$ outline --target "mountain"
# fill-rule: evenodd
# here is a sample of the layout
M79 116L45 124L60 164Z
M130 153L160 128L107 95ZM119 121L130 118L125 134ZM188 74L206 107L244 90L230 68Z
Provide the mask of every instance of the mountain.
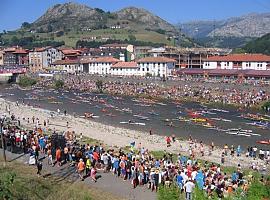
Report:
M175 26L174 26L166 21L144 9L140 8L132 7L128 7L114 13L118 16L118 20L126 20L139 24L145 28L147 29L154 30L164 30L168 32L174 33L178 32L178 31Z
M124 8L116 12L110 13L98 8L91 8L87 6L74 3L66 3L64 4L57 4L51 8L47 10L45 14L31 24L31 28L36 29L42 29L46 31L52 31L82 29L99 29L109 27L116 25L120 26L123 28L132 30L143 29L157 31L165 33L169 33L173 35L179 34L179 30L176 29L173 25L169 23L157 16L144 9L140 8L132 7Z
M31 29L37 29L38 32L41 28L42 29L49 32L63 30L72 30L86 28L93 28L97 26L101 23L106 23L107 21L106 17L103 13L96 9L94 9L84 5L72 3L66 3L64 4L57 4L51 8L48 9L45 14L41 16L41 17L31 24Z
M194 21L185 23L181 23L177 24L180 29L189 36L194 38L215 37L240 37L238 38L245 37L260 37L270 32L270 13L265 13L259 14L254 13L246 15L239 17L235 17L224 20L216 21Z

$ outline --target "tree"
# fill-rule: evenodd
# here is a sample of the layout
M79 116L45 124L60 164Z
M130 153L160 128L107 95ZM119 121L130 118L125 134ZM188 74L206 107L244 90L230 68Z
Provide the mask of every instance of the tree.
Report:
M51 25L49 24L47 27L47 32L52 32L53 29Z
M95 8L96 11L100 13L105 13L105 11L99 8Z
M64 31L59 31L56 33L56 37L60 37L64 35Z
M27 22L23 22L21 27L24 28L29 29L31 26L31 24Z
M136 37L133 35L128 35L129 41L136 41Z
M96 83L96 88L100 91L98 92L103 93L103 84L102 80L97 80Z
M64 81L60 80L56 80L54 84L55 88L59 89L64 87Z
M11 39L11 45L18 45L19 41L19 39L15 36L14 35Z

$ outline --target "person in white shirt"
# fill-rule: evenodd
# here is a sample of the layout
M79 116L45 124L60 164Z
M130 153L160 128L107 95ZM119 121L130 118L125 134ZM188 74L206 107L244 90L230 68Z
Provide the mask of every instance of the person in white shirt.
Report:
M190 179L185 183L184 187L186 194L186 200L191 200L192 198L192 194L194 187L195 189L195 184Z

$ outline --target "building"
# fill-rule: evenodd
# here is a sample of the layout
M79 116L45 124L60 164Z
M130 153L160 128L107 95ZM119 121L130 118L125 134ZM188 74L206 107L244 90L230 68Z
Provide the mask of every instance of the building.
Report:
M175 69L175 65L176 61L173 59L168 58L164 57L144 57L146 58L142 58L137 61L139 68L139 70L138 75L143 76L149 75L154 76L163 77L167 77L171 75Z
M4 57L4 51L0 50L0 65L3 65L4 63L4 59L3 61Z
M111 75L122 76L137 76L139 71L139 65L138 67L137 62L119 62L111 66Z
M19 47L12 47L4 49L2 56L3 56L3 65L10 66L15 66L17 65L24 66L28 65L28 51Z
M62 49L58 49L62 52L63 56L63 59L66 60L78 60L81 55L83 54L82 51L83 50L72 49L60 48Z
M63 54L59 49L52 47L44 47L42 48L37 48L30 52L29 53L29 66L31 71L38 71L42 70L47 69L49 68L51 64L58 60L62 60L63 56Z
M83 70L83 66L81 64L79 59L75 60L70 60L67 59L63 60L58 60L51 64L51 65L50 69L56 71L65 71L65 72L73 74L82 72Z
M210 57L204 61L203 66L204 69L228 69L233 70L231 69L242 70L270 70L270 56L265 55L261 54L229 54L231 55L221 56L216 56Z
M112 57L99 57L97 58L87 60L89 61L84 60L83 68L83 72L91 74L98 74L102 75L111 74L111 69L112 65L116 64L116 63L120 62L120 60Z
M182 48L170 47L166 47L166 51L161 55L176 60L176 69L195 68L203 68L203 64L205 60L209 57L219 55L228 55L232 51L231 49L213 48Z
M134 45L128 44L121 44L115 43L113 44L108 44L102 45L101 44L100 49L105 50L105 49L109 50L113 50L117 49L122 50L126 50L129 55L127 56L130 57L130 60L134 60L135 58L134 49Z

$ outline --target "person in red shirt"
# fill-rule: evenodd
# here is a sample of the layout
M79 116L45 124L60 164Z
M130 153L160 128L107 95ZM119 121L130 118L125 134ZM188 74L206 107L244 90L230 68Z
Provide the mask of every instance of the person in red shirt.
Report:
M61 164L61 149L58 147L56 151L56 162L60 168Z
M171 140L169 136L167 136L166 139L167 147L169 147L171 142Z

